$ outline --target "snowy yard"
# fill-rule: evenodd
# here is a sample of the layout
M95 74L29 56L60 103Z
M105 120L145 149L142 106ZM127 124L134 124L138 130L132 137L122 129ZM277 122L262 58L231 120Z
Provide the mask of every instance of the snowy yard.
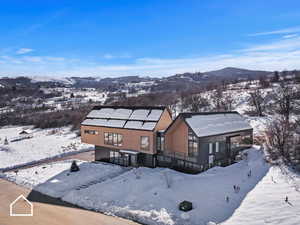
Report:
M269 166L263 161L262 152L253 148L249 153L249 159L225 168L217 167L211 169L199 175L191 175L180 173L169 169L155 168L157 169L144 168L140 168L133 170L106 182L94 185L84 190L74 190L63 197L63 200L79 205L86 208L136 220L143 223L150 224L205 224L210 221L221 222L229 218L240 205L246 196L268 172ZM184 213L178 210L178 205L182 200L187 200L193 202L194 208L191 212ZM239 185L241 189L239 193L235 193L233 189L233 185ZM249 179L247 174L251 168L252 175ZM170 188L167 187L167 179L169 180ZM229 202L226 201L226 196L229 196ZM122 187L122 191L119 191L119 187Z
M240 162L227 167L215 167L203 173L196 175L190 175L163 168L157 168L153 169L144 167L128 170L119 166L102 163L97 164L84 162L79 162L80 171L75 173L69 173L71 161L57 162L27 169L20 170L17 175L13 172L5 173L10 180L23 185L32 186L36 190L54 197L59 197L65 201L93 210L134 220L148 225L205 225L210 221L224 225L255 225L259 224L286 225L300 225L300 176L284 167L271 166L265 162L263 152L257 148L248 149L248 158ZM185 213L178 209L178 204L184 200L192 201L194 209ZM233 185L241 187L238 192L234 192ZM286 195L290 201L285 202ZM247 175L251 169L251 176Z
M74 189L84 188L90 184L94 183L99 180L101 181L120 174L128 170L127 169L116 165L101 163L94 163L76 160L77 164L80 168L80 171L76 172L70 172L70 168L73 160L67 160L63 161L60 161L20 170L19 170L17 174L14 172L6 172L4 175L5 178L16 183L29 188L33 188L38 191L45 194L49 195L53 197L61 197L69 192Z
M44 159L51 158L68 154L73 152L77 152L87 150L92 147L91 145L83 144L81 143L80 138L76 136L75 132L71 132L69 128L52 129L46 129L42 130L38 129L34 129L32 134L32 138L14 142L10 141L17 137L18 137L20 132L25 128L23 127L9 127L0 129L0 170L7 168L12 168L19 165L23 165L34 162ZM4 143L6 137L9 142L7 146Z
M223 224L287 224L300 224L300 217L295 216L300 214L300 193L294 188L300 185L299 175L291 180L288 175L283 175L278 167L270 167L263 159L263 153L256 149L250 149L248 159L224 168L216 167L198 175L188 175L171 170L158 168L154 169L140 168L130 171L111 180L92 186L84 190L74 190L63 197L63 200L91 209L132 219L148 224L191 224L195 225L204 224L210 221L218 223L227 221ZM191 212L184 213L178 210L178 204L184 200L193 201L194 208ZM284 201L287 194L290 198L292 206ZM238 185L240 189L239 193L234 192L233 185ZM170 188L167 187L166 176L170 184ZM251 176L246 175L251 169ZM228 195L229 201L225 201Z

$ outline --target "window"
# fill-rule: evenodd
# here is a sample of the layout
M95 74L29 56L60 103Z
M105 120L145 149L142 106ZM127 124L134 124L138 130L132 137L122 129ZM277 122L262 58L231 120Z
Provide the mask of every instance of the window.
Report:
M123 142L123 136L122 134L112 133L105 132L104 135L104 144L118 146L122 146Z
M209 143L209 154L213 154L213 143Z
M119 134L118 135L117 146L122 146L123 142L123 135Z
M157 136L157 151L164 151L164 136Z
M219 151L219 142L216 142L215 145L215 152L218 153Z
M188 156L190 157L194 157L198 155L198 139L191 130L190 132L189 130L188 137Z
M108 138L109 134L105 132L104 135L104 144L108 144Z
M147 136L141 136L140 142L141 146L141 150L149 150L149 146L150 148L149 143L149 137Z
M98 135L100 133L98 131L94 130L84 130L84 134Z

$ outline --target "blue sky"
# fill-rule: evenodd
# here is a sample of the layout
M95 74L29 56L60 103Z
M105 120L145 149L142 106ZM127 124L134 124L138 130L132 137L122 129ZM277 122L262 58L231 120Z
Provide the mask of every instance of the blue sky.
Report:
M101 77L131 75L164 76L176 73L214 70L229 66L253 69L271 70L300 69L300 0L270 0L266 1L256 0L247 1L213 0L126 0L64 1L2 0L0 10L0 76L15 76L20 75L43 76L96 76Z

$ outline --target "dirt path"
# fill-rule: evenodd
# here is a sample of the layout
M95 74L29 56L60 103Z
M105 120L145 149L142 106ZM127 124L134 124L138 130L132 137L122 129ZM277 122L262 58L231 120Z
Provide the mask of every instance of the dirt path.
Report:
M9 204L13 201L21 194L25 196L29 195L30 190L16 185L10 182L0 179L0 225L72 225L116 225L137 225L137 223L127 220L116 217L107 216L103 214L76 208L68 207L61 206L53 204L48 204L37 202L33 202L33 217L9 217Z

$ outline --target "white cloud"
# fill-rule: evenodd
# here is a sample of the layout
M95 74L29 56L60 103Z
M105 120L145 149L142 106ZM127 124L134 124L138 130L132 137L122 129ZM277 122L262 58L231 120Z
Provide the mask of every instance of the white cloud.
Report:
M283 38L288 39L289 38L293 38L298 36L298 34L287 34L289 35L284 35Z
M32 49L30 48L21 48L17 50L16 53L16 54L20 55L29 53L35 50Z
M38 56L25 56L27 57L23 57L23 60L26 62L39 63L43 62L43 58Z
M124 59L133 57L131 55L127 53L117 54L111 54L107 53L109 54L104 54L103 57L105 59Z
M46 60L56 62L61 62L65 61L65 58L63 57L45 57Z
M103 58L107 59L111 59L115 57L114 56L110 54L106 54L102 56L104 57Z
M206 71L220 69L226 67L239 67L248 69L269 70L300 69L300 36L282 39L263 44L255 45L236 51L232 51L227 54L214 55L203 57L193 57L171 58L166 59L160 58L147 58L147 57L131 60L131 63L115 64L113 63L104 65L94 62L58 57L42 56L26 56L18 57L0 56L1 63L1 75L5 75L9 74L14 75L40 75L40 74L52 76L99 76L104 77L113 76L136 75L163 76L186 72Z
M256 45L249 48L243 49L242 51L264 51L283 50L288 51L286 50L291 50L295 49L300 48L300 37L296 36L297 37L280 40L274 41L273 42L260 45Z
M286 34L300 32L300 27L292 27L288 28L276 30L264 32L260 32L251 34L248 35L250 36L261 36L266 35L281 34Z

